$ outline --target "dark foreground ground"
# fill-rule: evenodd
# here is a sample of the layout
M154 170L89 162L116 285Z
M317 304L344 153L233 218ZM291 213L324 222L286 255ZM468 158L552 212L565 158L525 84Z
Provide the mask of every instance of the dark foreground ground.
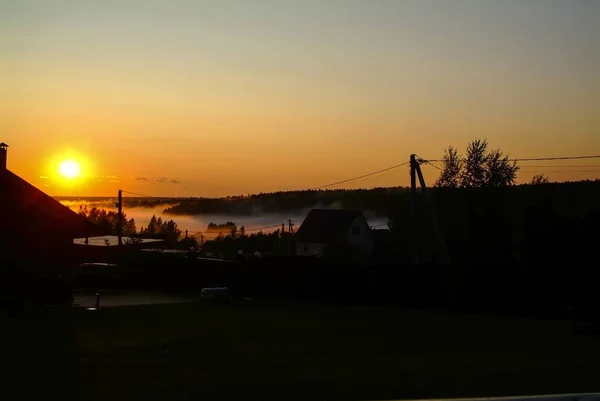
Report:
M82 310L54 310L27 316L19 320L0 318L6 385L2 386L3 399L16 399L38 394L49 400L57 392L62 399L103 400L242 400L247 399L290 400L383 399L517 395L599 391L600 387L600 339L576 334L569 322L498 318L375 307L324 306L301 304L265 304L246 302L232 305L182 304L111 308L93 312Z

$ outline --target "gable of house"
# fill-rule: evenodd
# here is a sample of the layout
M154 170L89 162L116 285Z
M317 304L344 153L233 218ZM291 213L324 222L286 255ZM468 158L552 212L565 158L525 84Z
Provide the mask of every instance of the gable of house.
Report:
M101 231L99 227L71 210L67 207L10 171L0 171L0 230L3 235L9 235L32 236L43 235L73 238L107 234Z
M305 242L331 244L340 243L344 244L348 242L348 236L353 223L357 217L362 215L360 211L352 210L320 209L312 209L309 213L298 230L295 236L295 241Z

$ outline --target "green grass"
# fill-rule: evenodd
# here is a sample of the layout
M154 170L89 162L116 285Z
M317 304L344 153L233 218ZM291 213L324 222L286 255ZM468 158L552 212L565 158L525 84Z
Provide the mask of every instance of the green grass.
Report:
M31 338L44 334L47 342L57 338L52 372L71 381L61 384L73 390L75 399L119 400L272 399L300 400L371 399L491 396L599 391L600 339L578 336L568 323L403 310L394 308L245 303L228 305L192 304L118 308L41 318L28 324Z

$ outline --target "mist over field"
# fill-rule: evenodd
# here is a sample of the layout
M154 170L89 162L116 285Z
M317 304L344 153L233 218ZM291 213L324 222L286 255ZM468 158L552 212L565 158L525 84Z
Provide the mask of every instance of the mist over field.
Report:
M207 233L209 223L223 224L229 221L234 222L239 227L244 226L246 230L252 230L256 228L269 227L261 230L266 233L274 231L284 223L287 231L287 221L291 218L297 229L311 209L309 208L290 213L266 213L258 211L249 215L205 214L192 215L168 214L163 212L170 207L175 206L179 203L161 202L152 206L128 206L128 201L124 200L123 211L127 219L133 218L138 229L147 226L153 216L160 217L164 220L174 220L182 231L187 230L191 233ZM94 207L109 210L116 211L116 198L91 198L87 199L72 200L60 199L61 203L77 213L82 205L89 209ZM369 225L378 227L387 225L388 220L369 211L363 211ZM326 208L341 208L336 203Z

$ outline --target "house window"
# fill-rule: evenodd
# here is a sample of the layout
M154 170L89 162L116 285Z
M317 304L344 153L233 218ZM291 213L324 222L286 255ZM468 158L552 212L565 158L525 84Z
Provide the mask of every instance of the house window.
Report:
M352 229L353 235L360 235L360 226L353 227L353 231Z
M309 244L307 243L305 243L303 249L303 250L305 253L309 251Z

